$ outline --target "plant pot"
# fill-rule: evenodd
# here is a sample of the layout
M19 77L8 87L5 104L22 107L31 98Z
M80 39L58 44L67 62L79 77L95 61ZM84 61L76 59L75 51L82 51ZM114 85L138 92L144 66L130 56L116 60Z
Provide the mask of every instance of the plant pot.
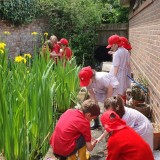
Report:
M159 150L160 148L160 124L158 123L152 123L153 129L154 130L153 135L153 149L155 150Z
M160 148L160 133L154 133L154 135L153 139L154 137L153 141L154 139L153 144L153 149L155 150L159 150Z
M138 110L140 112L148 118L150 118L151 112L150 106L147 104L141 103L137 103L139 104L134 105L134 109Z
M142 104L146 101L134 100L133 98L133 106L135 106L139 104Z

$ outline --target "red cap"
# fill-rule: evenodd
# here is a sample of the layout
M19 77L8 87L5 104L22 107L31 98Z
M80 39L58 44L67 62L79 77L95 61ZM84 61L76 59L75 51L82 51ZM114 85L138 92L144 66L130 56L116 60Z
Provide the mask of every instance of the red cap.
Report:
M82 68L80 72L79 72L80 86L83 87L84 86L88 86L91 78L92 78L93 74L93 72L90 66L88 66L83 68Z
M126 122L121 119L118 114L117 115L114 111L110 110L107 110L109 111L104 112L102 116L101 115L101 120L102 124L107 132L111 132L114 131L119 130L126 127Z
M122 37L119 37L122 42L127 44L128 43L128 39L126 37L120 36Z
M64 45L68 46L68 40L64 38L63 38L58 42L56 43Z
M105 48L109 48L112 47L113 44L118 44L119 47L121 43L121 41L118 35L113 35L109 37L108 40L108 46Z
M120 37L120 39L122 43L122 45L125 49L129 50L133 49L132 48L128 40L126 40L128 39L124 37Z

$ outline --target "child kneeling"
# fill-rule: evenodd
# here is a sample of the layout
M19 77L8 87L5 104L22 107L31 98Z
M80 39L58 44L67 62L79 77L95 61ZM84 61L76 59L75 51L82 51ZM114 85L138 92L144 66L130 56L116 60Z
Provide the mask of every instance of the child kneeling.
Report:
M84 101L80 109L69 109L64 113L61 116L58 122L57 123L53 133L50 140L50 144L52 148L55 155L56 156L61 160L67 160L65 159L71 160L75 160L77 159L76 154L77 150L80 160L86 160L86 148L88 151L92 151L95 146L97 141L96 140L92 141L91 140L90 121L98 117L100 113L100 109L98 105L93 100L89 99L85 101Z

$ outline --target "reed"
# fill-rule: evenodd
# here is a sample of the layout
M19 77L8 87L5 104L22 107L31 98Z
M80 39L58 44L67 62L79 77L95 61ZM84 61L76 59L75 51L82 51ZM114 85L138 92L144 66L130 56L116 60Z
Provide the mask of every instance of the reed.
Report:
M44 156L48 149L49 145L49 138L53 130L55 125L58 118L63 112L69 108L73 107L72 104L77 102L77 94L79 90L78 75L80 67L76 65L75 57L73 57L71 61L65 62L60 60L56 66L53 61L49 59L49 53L47 50L47 57L40 56L36 53L34 53L34 57L28 54L23 56L19 56L14 59L8 59L7 48L3 46L3 55L0 51L0 121L0 126L1 130L0 139L0 152L4 152L4 157L8 160L12 159L19 160L17 159L30 160L35 160L40 159Z

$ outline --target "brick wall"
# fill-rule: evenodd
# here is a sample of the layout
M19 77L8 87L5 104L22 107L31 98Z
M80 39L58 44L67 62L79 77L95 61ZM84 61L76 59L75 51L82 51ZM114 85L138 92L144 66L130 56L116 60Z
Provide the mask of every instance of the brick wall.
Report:
M147 0L139 7L139 11L137 8L137 11L133 12L131 10L129 22L129 39L132 45L132 52L131 56L132 62L132 67L134 75L136 79L140 74L147 79L147 80L149 84L150 96L150 104L153 110L153 120L158 123L160 123L160 0Z
M38 35L35 41L32 34L31 36L32 31L33 32L38 32L38 33L43 35L43 33L48 31L49 30L49 26L47 21L43 19L37 19L39 20L35 20L30 24L24 25L17 27L15 27L8 22L6 21L0 21L0 41L4 39L7 44L8 49L9 47L9 56L13 57L21 53L29 53L33 54L33 46L35 42L38 45L36 46L41 46L41 37L43 36ZM4 31L7 31L11 33L12 34L8 36L4 35Z

